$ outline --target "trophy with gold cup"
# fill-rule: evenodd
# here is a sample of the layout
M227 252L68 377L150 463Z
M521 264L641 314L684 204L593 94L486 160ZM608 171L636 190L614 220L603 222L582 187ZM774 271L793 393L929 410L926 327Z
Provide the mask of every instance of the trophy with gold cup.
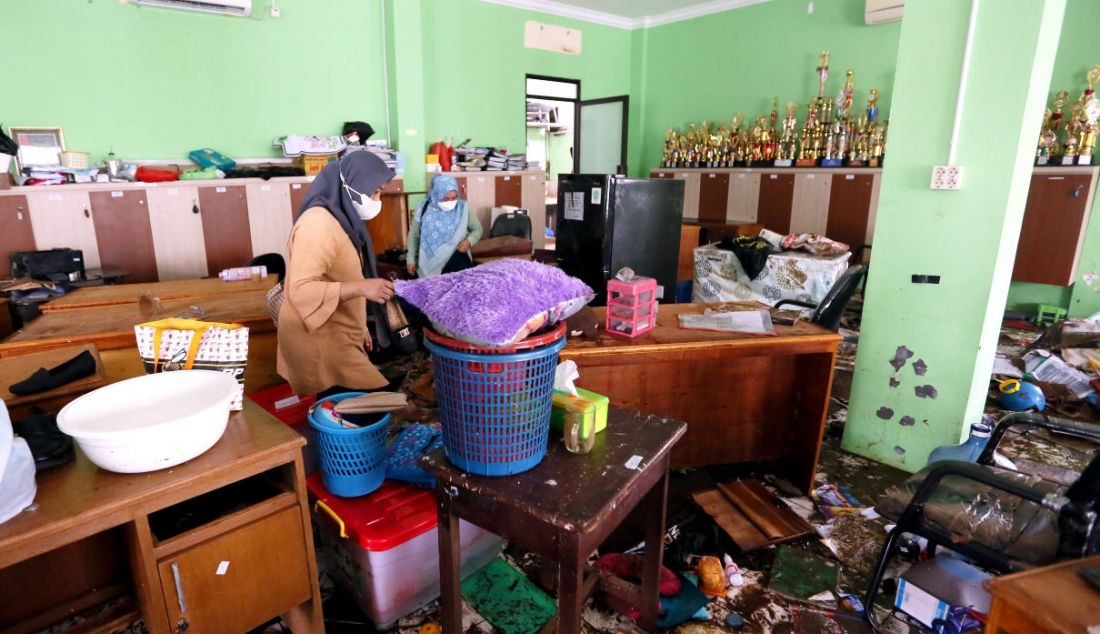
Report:
M1080 125L1080 144L1077 165L1092 165L1092 152L1096 142L1098 127L1098 119L1100 119L1100 100L1095 96L1094 86L1100 79L1100 64L1088 71L1086 75L1087 88L1081 97L1082 103Z

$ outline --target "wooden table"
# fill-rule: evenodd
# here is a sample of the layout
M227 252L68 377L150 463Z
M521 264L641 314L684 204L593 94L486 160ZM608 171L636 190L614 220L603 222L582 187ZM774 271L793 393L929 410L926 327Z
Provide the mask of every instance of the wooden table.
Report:
M10 337L0 343L0 359L85 344L95 344L99 349L108 381L112 382L141 375L145 372L136 347L134 325L187 313L194 305L206 310L205 320L241 324L249 328L249 357L246 372L246 392L250 393L283 382L275 373L277 341L275 326L266 308L266 290L254 290L246 292L221 294L195 298L163 302L160 313L150 316L142 314L137 303L128 303L70 310L55 311L41 316Z
M510 477L479 477L457 470L440 450L424 458L421 463L436 476L443 621L443 632L461 632L460 564L459 519L466 520L559 564L557 633L579 632L584 601L597 586L642 609L641 625L656 632L659 570L662 561L670 450L685 432L685 424L611 407L607 429L598 435L592 452L584 456L568 453L559 435L551 434L546 458L532 470ZM586 570L585 560L639 504L646 504L646 542L659 547L647 549L642 588ZM641 459L635 470L625 465L634 455Z
M137 304L143 294L147 293L165 302L176 300L192 300L226 294L239 294L260 291L267 292L277 281L276 276L270 275L264 279L235 282L224 282L217 278L191 279L160 282L109 285L81 288L44 304L40 308L44 314L53 312L125 304Z
M306 440L246 398L244 411L231 414L225 435L210 451L180 466L144 474L115 474L97 468L79 450L73 463L37 474L36 507L0 525L0 616L0 629L34 630L111 597L110 589L130 599L98 625L79 630L109 632L141 616L151 634L179 632L181 619L194 632L245 631L283 613L294 632L324 632L301 450ZM215 503L215 495L240 503L223 514L173 535L167 516L190 502L202 508ZM269 491L265 496L239 494L245 484ZM123 578L103 579L103 569L121 574Z
M699 312L719 304L661 304L656 329L631 340L602 332L598 339L571 338L560 354L561 361L574 360L581 371L577 386L608 396L613 404L688 422L688 433L672 454L672 468L739 462L775 462L778 470L804 492L812 488L828 406L837 347L842 338L837 334L801 320L793 326L775 326L777 336L757 336L679 329L678 314ZM596 311L602 324L605 309L599 307Z
M6 405L13 421L18 420L28 413L30 407L37 406L47 411L56 413L63 406L78 396L103 386L107 383L97 348L92 344L83 345L8 358L0 358L0 398ZM96 358L97 368L94 374L51 390L24 396L13 395L9 390L10 385L23 380L40 368L50 369L80 354L85 351L89 352Z
M985 634L1044 634L1048 633L1087 634L1100 627L1100 591L1077 574L1077 570L1086 566L1100 566L1100 555L989 579L986 583L993 599Z

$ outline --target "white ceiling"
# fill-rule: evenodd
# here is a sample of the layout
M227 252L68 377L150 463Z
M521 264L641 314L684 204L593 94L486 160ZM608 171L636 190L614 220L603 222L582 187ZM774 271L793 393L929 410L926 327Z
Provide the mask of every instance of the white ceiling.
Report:
M764 0L484 0L491 3L505 5L607 25L630 29L665 24L689 19L768 1Z

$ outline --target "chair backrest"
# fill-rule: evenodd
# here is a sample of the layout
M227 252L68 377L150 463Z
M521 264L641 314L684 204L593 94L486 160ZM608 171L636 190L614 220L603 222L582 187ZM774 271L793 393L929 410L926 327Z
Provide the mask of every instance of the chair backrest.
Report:
M286 270L286 265L285 260L281 254L275 253L268 253L253 257L244 266L266 266L269 275L277 275L277 281L282 282L285 276Z
M516 212L507 212L497 217L493 223L490 232L490 237L497 237L509 235L521 238L527 240L531 240L532 226L530 218L526 213Z
M866 272L866 267L862 265L852 265L840 276L814 311L811 321L834 332L838 330L841 316Z

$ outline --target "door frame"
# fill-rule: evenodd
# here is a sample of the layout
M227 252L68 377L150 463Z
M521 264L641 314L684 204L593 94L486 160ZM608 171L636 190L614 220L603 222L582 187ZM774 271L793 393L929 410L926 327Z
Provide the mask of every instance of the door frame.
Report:
M618 167L618 173L625 176L627 172L627 153L629 118L629 95L621 95L596 99L579 101L576 108L576 116L577 122L575 138L575 169L579 169L581 157L581 139L580 110L586 105L594 105L617 102L622 102L623 116L620 163Z
M524 112L526 113L526 100L530 98L569 102L574 103L573 140L573 164L569 174L578 174L579 160L579 134L581 93L581 80L530 73L525 73L524 80ZM530 79L574 84L576 88L576 98L570 98L536 94L527 92L527 82ZM525 126L523 133L526 148L527 131ZM548 173L548 164L541 168Z

